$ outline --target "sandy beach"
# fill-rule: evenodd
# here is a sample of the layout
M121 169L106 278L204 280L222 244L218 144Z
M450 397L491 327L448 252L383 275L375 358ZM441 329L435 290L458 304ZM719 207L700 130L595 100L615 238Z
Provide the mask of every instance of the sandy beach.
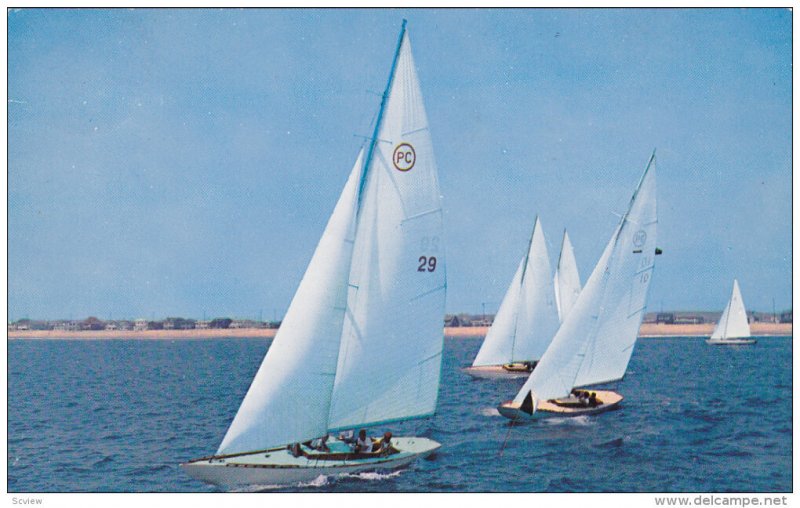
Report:
M666 324L642 323L639 332L639 338L670 337L687 337L710 336L715 328L714 323L692 325L688 324ZM752 323L750 327L752 336L792 336L792 323ZM460 327L458 328L445 328L445 337L466 337L485 336L488 327Z
M72 331L50 330L46 331L30 330L9 330L6 335L10 339L40 338L45 339L201 339L228 338L273 338L278 330L274 329L242 328L237 329L150 330L142 331L103 330L99 331ZM682 325L674 325L645 323L640 327L639 338L671 337L675 336L686 337L710 336L714 328L714 324ZM792 323L752 323L750 333L754 336L792 336ZM449 327L444 329L445 337L452 338L480 337L485 336L488 327Z

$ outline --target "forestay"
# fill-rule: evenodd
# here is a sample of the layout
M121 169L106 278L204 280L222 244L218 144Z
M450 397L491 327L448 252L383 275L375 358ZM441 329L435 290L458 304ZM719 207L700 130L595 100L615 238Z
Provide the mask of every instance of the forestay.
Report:
M506 293L493 323L472 366L498 365L518 361L535 361L541 357L559 326L554 290L552 283L552 273L544 235L540 221L537 216L527 250Z
M745 308L737 280L735 278L730 299L711 337L713 339L743 338L747 338L751 336L749 325Z
M537 366L513 401L521 404L530 391L536 399L543 400L567 396L572 388L613 381L623 377L632 353L645 307L647 293L654 265L657 220L655 154L650 160L626 212L572 309Z

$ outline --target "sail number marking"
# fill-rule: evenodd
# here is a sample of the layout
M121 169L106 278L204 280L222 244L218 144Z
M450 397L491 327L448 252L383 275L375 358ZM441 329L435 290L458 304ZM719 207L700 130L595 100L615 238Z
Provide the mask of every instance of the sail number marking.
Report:
M416 160L416 154L413 146L408 143L401 143L395 147L392 159L393 165L397 170L405 172L413 168Z
M643 230L638 230L634 235L632 240L635 247L642 247L645 243L647 239L647 233Z
M428 257L424 256L420 256L418 260L419 264L417 271L420 272L433 272L436 268L437 260L435 256Z

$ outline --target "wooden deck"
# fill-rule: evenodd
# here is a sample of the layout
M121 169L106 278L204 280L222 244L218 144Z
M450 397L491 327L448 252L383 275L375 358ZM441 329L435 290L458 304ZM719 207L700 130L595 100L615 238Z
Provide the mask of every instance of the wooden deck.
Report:
M613 391L595 390L585 390L595 393L599 404L593 407L577 405L561 405L547 401L539 401L537 411L541 411L550 413L560 416L576 416L593 414L609 410L616 406L623 400L623 396Z

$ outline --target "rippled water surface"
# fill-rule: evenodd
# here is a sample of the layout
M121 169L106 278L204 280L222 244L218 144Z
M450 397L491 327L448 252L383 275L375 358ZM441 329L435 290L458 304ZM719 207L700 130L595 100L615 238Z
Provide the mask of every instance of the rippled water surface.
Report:
M761 338L756 346L738 347L707 346L701 338L639 339L625 379L611 386L625 396L620 410L593 417L553 419L512 426L493 409L498 402L511 398L525 380L484 381L471 379L458 369L469 364L480 346L480 339L446 339L439 404L435 418L392 426L395 435L421 434L443 443L440 451L431 459L416 462L411 468L388 474L367 473L339 479L327 478L282 490L318 492L605 492L791 492L792 408L791 338ZM270 343L262 339L211 340L11 340L8 344L8 491L13 492L188 492L216 490L182 474L177 463L215 452Z

